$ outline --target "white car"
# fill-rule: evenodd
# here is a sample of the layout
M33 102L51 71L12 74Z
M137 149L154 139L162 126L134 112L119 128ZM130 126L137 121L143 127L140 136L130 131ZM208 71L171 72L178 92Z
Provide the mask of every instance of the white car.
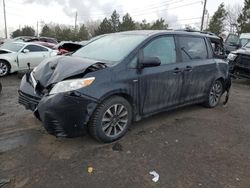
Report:
M17 42L9 42L11 43L6 43L2 46L0 48L0 77L8 75L10 73L29 69L29 66L31 69L37 66L42 61L46 58L50 57L55 56L57 55L57 51L51 49L41 45L33 43Z

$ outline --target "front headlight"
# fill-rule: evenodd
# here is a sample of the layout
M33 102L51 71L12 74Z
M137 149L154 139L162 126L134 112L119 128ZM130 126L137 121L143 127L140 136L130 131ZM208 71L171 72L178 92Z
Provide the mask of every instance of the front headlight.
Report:
M89 77L91 78L75 79L62 81L58 83L54 86L50 92L50 94L53 94L65 92L76 90L87 86L91 85L95 79L95 77Z
M227 58L228 60L233 61L236 59L237 55L232 53L230 53Z

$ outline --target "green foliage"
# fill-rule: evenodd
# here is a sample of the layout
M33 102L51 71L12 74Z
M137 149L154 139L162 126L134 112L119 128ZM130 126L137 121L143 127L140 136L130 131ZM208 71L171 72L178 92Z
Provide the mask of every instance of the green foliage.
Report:
M140 29L145 30L150 30L151 29L151 25L152 24L148 23L147 22L145 19L141 21L143 22L140 23Z
M130 15L128 13L124 15L122 19L122 23L120 25L119 29L120 31L124 31L135 30L136 26L135 23Z
M224 22L226 18L227 13L226 12L224 5L224 3L221 3L216 11L212 17L209 23L209 25L208 30L218 35L221 35L224 31Z
M111 23L112 32L118 32L119 31L120 21L120 17L118 13L117 13L115 9L111 16L110 20L109 20Z
M35 36L35 31L32 27L28 26L23 27L20 31L20 29L18 29L13 32L12 31L11 37L13 38L21 36Z
M112 33L112 25L110 21L111 20L109 20L106 18L104 18L104 19L101 23L97 30L95 31L95 35L99 35L108 33Z
M48 25L44 25L44 27L43 27L41 32L40 35L42 36L51 37L55 37L55 33L54 32Z
M80 41L84 40L88 40L89 38L89 33L85 25L83 23L80 28L78 33L77 34L77 39L81 40Z
M132 18L127 12L120 20L120 16L115 9L112 14L109 18L105 17L101 22L88 22L85 24L83 24L77 29L71 26L55 24L52 23L43 25L40 36L57 38L60 41L66 40L73 41L78 41L87 40L92 37L103 34L123 31L136 30L162 30L167 29L168 25L164 19L159 19L149 24L145 19L140 22L135 22ZM35 32L31 27L32 31L30 31L30 27L16 30L12 34L12 36L30 35L34 36Z
M236 21L238 21L240 33L245 33L250 32L250 0L245 0L244 2L244 6L242 10L242 12L239 16L238 20Z

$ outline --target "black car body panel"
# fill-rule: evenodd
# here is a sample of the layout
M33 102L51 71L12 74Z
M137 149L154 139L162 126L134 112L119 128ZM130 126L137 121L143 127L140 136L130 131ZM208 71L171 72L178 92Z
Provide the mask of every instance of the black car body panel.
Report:
M234 60L232 60L228 59L230 68L230 73L235 77L242 78L246 78L250 79L250 49L244 48L240 48L242 49L237 50L231 53L234 54L237 56Z
M63 56L52 58L43 62L32 72L25 75L22 80L19 93L20 93L19 101L27 108L35 112L35 114L43 123L48 132L55 135L73 137L81 135L97 106L106 99L117 95L126 99L131 105L133 109L133 119L137 120L159 112L169 110L183 106L196 103L204 102L207 96L209 89L215 80L222 79L224 83L224 91L229 90L231 83L228 70L228 64L224 61L220 59L215 59L207 35L203 34L169 31L133 31L120 34L123 35L144 35L147 37L143 41L118 63L112 64L102 61L77 57ZM180 57L181 51L176 47L176 63L173 63L160 66L144 68L140 68L138 64L140 57L140 51L152 41L165 36L172 36L178 48L179 42L178 36L202 37L205 41L208 55L206 59L200 60L199 59L186 62ZM90 86L67 92L55 94L49 94L54 85L64 80L95 77L94 83ZM37 105L34 105L34 99L40 99ZM131 63L135 58L136 66L131 66ZM35 79L35 84L32 80Z

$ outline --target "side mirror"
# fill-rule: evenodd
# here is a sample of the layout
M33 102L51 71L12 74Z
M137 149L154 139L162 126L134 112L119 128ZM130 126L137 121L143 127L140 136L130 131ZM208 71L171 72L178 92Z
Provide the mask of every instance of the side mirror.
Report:
M161 64L161 60L157 57L143 57L139 63L140 64L140 68L153 67L160 66Z
M27 49L24 49L23 52L24 53L28 53L31 52Z

